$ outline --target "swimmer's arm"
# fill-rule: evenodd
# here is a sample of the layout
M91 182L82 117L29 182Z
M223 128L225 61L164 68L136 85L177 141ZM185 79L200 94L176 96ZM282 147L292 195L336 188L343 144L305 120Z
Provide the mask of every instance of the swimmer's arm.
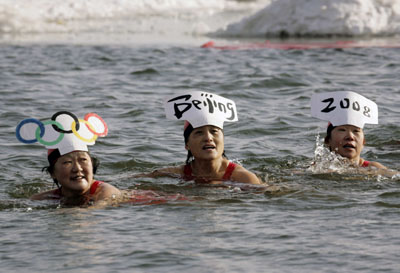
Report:
M381 168L376 171L378 174L383 175L388 177L399 176L400 174L400 172L392 169L389 169L385 167L383 168Z
M232 174L232 180L238 182L252 184L263 184L259 178L253 173L240 166L237 166Z
M135 178L146 177L154 178L161 177L169 176L170 177L181 177L183 174L183 166L179 166L177 167L170 167L156 170L152 172L148 173L146 173L138 174L134 176Z
M389 176L391 176L400 175L400 172L397 171L392 169L388 169L387 167L377 162L370 162L370 166L378 169L377 172L382 175Z
M392 169L389 169L385 166L377 162L375 162L371 161L368 167L369 168L360 168L360 170L367 173L383 175L389 177L393 176L400 175L400 172Z
M383 165L377 162L375 162L371 161L369 166L374 167L380 169L386 169L388 168Z

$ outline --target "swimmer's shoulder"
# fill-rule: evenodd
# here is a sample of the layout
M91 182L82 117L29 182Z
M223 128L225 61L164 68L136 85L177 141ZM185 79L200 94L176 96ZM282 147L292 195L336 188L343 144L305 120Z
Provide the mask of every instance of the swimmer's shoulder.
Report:
M361 158L362 163L361 166L364 167L371 167L379 169L387 169L387 167L386 167L380 163L378 162L372 161L368 161Z
M122 194L120 190L114 186L110 184L105 182L100 182L94 194L96 200L102 200L107 199L111 197L116 198L116 197L120 197Z
M236 165L231 177L231 180L234 181L243 183L254 184L263 184L259 178L258 179L257 175L244 168L244 167L238 164L234 164Z
M365 170L373 171L376 175L377 174L383 175L389 177L400 175L400 172L396 170L390 169L378 162L372 161L370 161L367 167L369 167Z

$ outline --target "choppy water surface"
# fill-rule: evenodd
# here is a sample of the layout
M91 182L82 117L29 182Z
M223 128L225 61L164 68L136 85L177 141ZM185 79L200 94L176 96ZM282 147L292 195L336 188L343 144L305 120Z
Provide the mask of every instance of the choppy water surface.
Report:
M367 142L363 155L366 159L378 161L392 169L400 169L399 161L400 53L398 49L370 48L346 49L294 50L284 51L271 49L224 51L201 48L197 45L143 45L127 44L111 45L2 43L0 47L0 136L1 140L0 181L0 244L2 272L306 272L398 272L400 265L400 240L398 236L400 225L400 178L373 174L345 173L313 173L307 169L314 158L317 135L325 130L326 124L310 117L310 99L313 92L350 90L357 92L377 102L380 112L380 124L376 126L367 125L365 130ZM28 117L47 117L60 110L69 110L82 116L89 112L96 112L107 121L110 131L107 137L98 141L91 150L102 162L97 178L108 182L122 189L147 189L187 195L194 200L155 205L125 204L104 209L60 208L55 203L30 201L28 197L33 193L52 187L50 177L40 170L46 163L45 150L38 145L23 145L16 140L14 130L19 121ZM235 100L239 113L239 122L225 125L225 146L228 157L255 172L265 180L283 188L276 193L230 188L197 187L172 178L134 179L133 175L169 165L182 164L186 157L182 133L183 124L165 119L162 105L164 97L191 89L207 90Z

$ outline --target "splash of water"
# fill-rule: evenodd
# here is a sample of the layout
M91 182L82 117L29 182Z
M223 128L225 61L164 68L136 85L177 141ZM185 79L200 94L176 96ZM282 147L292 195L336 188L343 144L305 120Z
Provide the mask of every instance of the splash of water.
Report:
M327 173L331 172L342 173L352 171L356 171L356 169L348 159L336 153L329 150L320 138L319 133L316 137L315 149L314 154L314 159L311 166L307 169L313 173Z
M348 159L336 153L329 150L320 138L319 133L316 137L316 141L314 155L314 159L310 166L307 170L315 174L328 173L334 173L350 175L354 178L358 177L358 179L360 174L362 178L368 180L372 179L380 182L388 180L395 181L400 178L400 172L390 169L380 169L373 167L365 168L361 168L353 163Z

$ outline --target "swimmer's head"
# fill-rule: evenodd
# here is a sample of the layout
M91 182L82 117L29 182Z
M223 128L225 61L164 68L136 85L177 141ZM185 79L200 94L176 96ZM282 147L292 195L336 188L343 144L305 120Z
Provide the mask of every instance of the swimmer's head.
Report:
M48 149L48 157L49 166L44 167L41 171L45 171L51 175L54 174L55 166L56 163L58 159L62 156L59 151L58 149ZM91 159L93 167L93 174L95 174L100 164L100 161L95 157L89 154L91 153L87 152L89 155ZM55 179L53 179L54 183L59 187L59 184L57 180Z

